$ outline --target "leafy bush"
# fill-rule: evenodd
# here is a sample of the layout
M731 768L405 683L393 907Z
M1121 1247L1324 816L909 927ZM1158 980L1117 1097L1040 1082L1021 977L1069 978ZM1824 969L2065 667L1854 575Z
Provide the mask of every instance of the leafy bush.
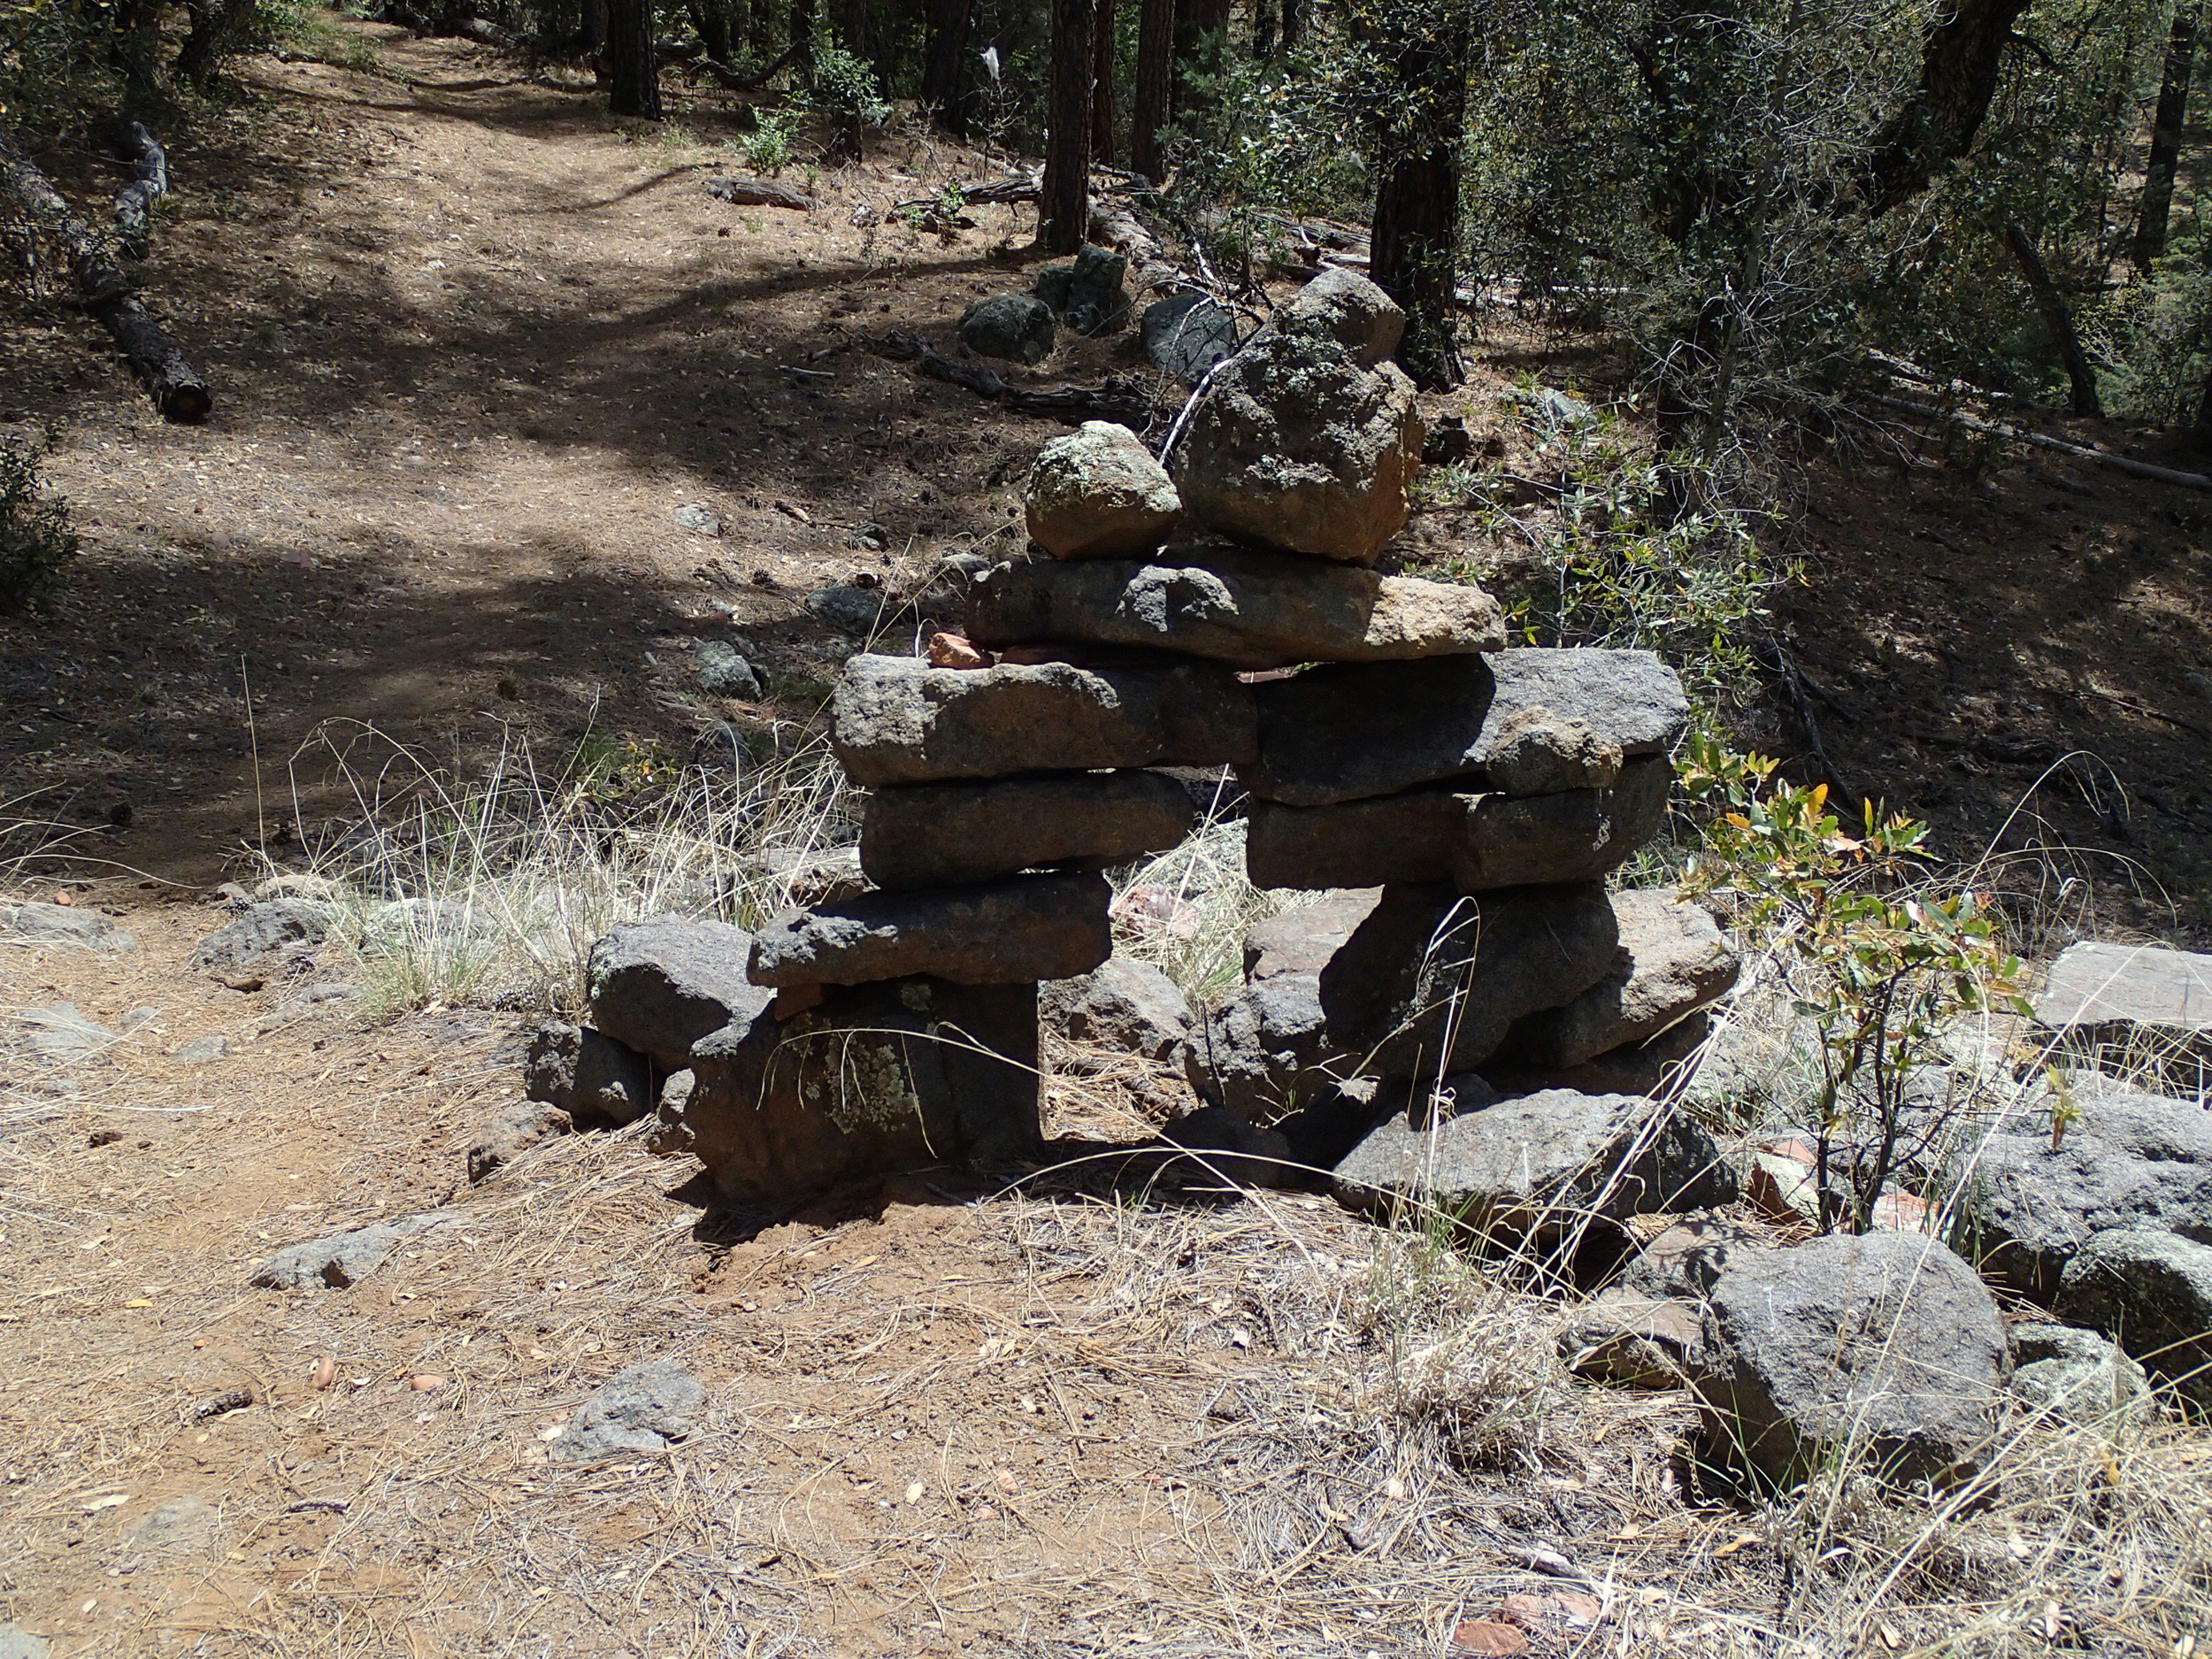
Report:
M45 498L40 474L40 461L57 447L58 439L50 430L41 442L13 438L0 441L0 611L11 611L50 600L58 590L64 568L81 549L65 503Z
M792 162L798 119L792 112L764 110L757 112L757 126L733 142L749 171L764 176L773 176Z
M891 119L892 107L884 98L875 73L871 66L829 37L817 45L808 102L814 113L832 127L838 149L855 153L867 134L882 128Z

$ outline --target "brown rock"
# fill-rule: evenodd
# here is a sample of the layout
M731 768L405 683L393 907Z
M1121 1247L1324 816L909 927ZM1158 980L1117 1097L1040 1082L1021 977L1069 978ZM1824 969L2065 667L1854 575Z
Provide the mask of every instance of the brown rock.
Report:
M1181 515L1181 503L1168 472L1127 426L1096 420L1085 422L1078 432L1045 444L1025 488L1028 538L1053 557L1064 558L1123 557L1156 549Z
M959 669L987 668L992 665L990 658L961 635L941 631L933 634L927 643L926 659L932 667Z
M1491 743L1485 772L1494 787L1510 796L1535 795L1609 786L1619 775L1624 757L1618 741L1601 737L1586 720L1557 715L1547 705L1538 704L1516 710L1501 721Z

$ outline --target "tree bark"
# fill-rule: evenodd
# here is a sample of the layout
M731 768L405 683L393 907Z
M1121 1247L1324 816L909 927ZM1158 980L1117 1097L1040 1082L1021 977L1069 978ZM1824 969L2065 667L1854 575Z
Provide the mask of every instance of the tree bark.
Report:
M605 51L610 111L615 114L657 120L662 118L656 51L652 35L653 7L649 0L607 0L608 36Z
M1097 12L1096 0L1054 0L1048 136L1041 198L1039 246L1048 254L1071 255L1079 249L1087 220L1091 102L1094 74L1094 32Z
M211 80L221 58L250 4L250 0L209 0L209 4L190 7L191 27L178 53L174 70L179 77L203 87Z
M728 15L722 0L688 0L688 12L707 58L726 65L731 58L731 33Z
M2003 54L2016 22L2031 0L1959 0L1955 8L1924 41L1921 83L1905 106L1877 135L1867 171L1868 193L1877 213L1886 211L1926 188L1939 170L1969 152L1994 96Z
M790 0L789 17L789 46L796 54L803 73L811 71L818 0Z
M1279 0L1280 19L1279 48L1286 53L1294 50L1302 42L1305 19L1305 0Z
M1115 80L1117 44L1114 25L1115 0L1097 0L1094 34L1094 78L1091 118L1091 159L1111 165L1116 155L1116 121Z
M775 59L783 49L783 38L777 27L777 9L771 0L753 0L750 12L749 40L752 58L757 65Z
M112 148L131 169L133 181L117 193L113 204L119 240L126 255L134 259L145 258L150 237L150 202L168 190L168 179L165 151L151 132L139 121L129 121L119 125Z
M1133 90L1130 163L1133 170L1156 185L1164 181L1162 133L1171 115L1174 38L1177 8L1176 0L1141 0L1137 61Z
M966 138L972 126L966 90L970 41L974 8L973 0L925 0L926 42L919 95L921 104L933 111L938 124L956 136Z
M585 57L596 61L605 46L607 38L608 0L581 0L577 44L579 52Z
M1417 384L1431 389L1456 383L1463 374L1451 329L1456 279L1462 148L1471 34L1464 9L1448 3L1440 17L1415 14L1394 27L1389 54L1394 69L1393 116L1383 141L1385 159L1371 236L1370 275L1405 311L1408 323L1396 358Z
M2155 115L2131 256L2138 271L2147 271L2166 250L2175 176L2180 151L2193 65L2200 0L2179 0L2172 20L2169 47Z
M2102 417L2094 373L2083 349L2069 308L2024 227L2016 221L2006 225L2003 237L2026 277L2039 311L2064 364L2071 388L2070 410L2077 416Z
M1252 52L1255 58L1263 62L1271 59L1275 53L1278 37L1278 14L1275 0L1253 0Z

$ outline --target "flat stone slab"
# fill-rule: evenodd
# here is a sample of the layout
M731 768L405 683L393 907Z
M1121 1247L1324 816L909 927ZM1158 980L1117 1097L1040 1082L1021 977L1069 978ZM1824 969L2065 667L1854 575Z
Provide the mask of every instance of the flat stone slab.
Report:
M849 659L833 697L833 743L851 780L868 787L1025 773L1176 764L1200 766L1249 763L1258 753L1252 693L1225 669L1195 664L1140 668L1087 669L1058 663L975 670L937 669L917 658L863 655Z
M1110 773L1071 773L983 782L913 786L873 791L864 807L859 848L860 868L879 888L894 889L975 883L1031 869L1058 866L1099 868L1172 848L1187 838L1197 811L1189 792L1173 778L1141 770Z
M2033 1004L2038 1023L2058 1035L2065 1049L2121 1073L2154 1060L2173 1083L2200 1087L2212 1070L2212 956L2160 947L2081 941L2066 949L2054 964L2047 985Z
M134 936L117 927L110 918L87 907L39 902L0 904L0 940L39 945L52 944L73 945L97 951L124 952L137 949Z
M1287 805L1315 806L1397 794L1450 780L1478 785L1494 749L1526 729L1515 717L1537 707L1586 725L1596 744L1630 757L1666 754L1687 726L1687 701L1678 677L1652 652L1589 649L1517 649L1491 654L1403 663L1342 664L1317 668L1256 688L1258 758L1237 772L1253 795Z
M1391 576L1294 555L1218 548L1171 547L1148 562L1019 560L987 570L969 589L968 636L978 644L996 648L1054 641L1164 650L1216 660L1246 671L1310 663L1390 661L1497 651L1506 644L1502 613L1495 600L1478 587Z
M404 1241L457 1219L448 1212L434 1211L403 1217L283 1248L273 1255L254 1273L250 1281L256 1287L276 1289L349 1288L383 1264Z
M664 917L619 925L595 943L588 963L588 983L593 1025L611 1039L649 1056L665 1071L680 1070L695 1041L733 1020L749 1020L769 1000L746 976L752 936L726 923Z
M33 1056L48 1064L64 1065L97 1059L121 1040L120 1035L83 1015L73 1002L25 1010L14 1021L23 1033L20 1041Z
M963 985L1012 984L1075 977L1098 966L1111 954L1110 889L1100 874L1024 876L964 887L867 895L810 910L791 911L767 925L755 939L749 972L755 985L780 987L860 984L924 974Z
M1573 1068L1616 1049L1644 1043L1724 995L1737 981L1740 958L1709 913L1668 890L1620 891L1611 896L1620 937L1614 964L1604 979L1564 1007L1531 1016L1516 1025L1504 1051L1507 1056L1532 1067Z
M1248 811L1247 874L1256 887L1309 889L1448 881L1464 893L1587 880L1616 869L1651 839L1663 821L1673 772L1665 758L1652 757L1628 763L1612 786L1528 797L1434 788L1315 807L1296 807L1255 800Z
M1256 924L1248 933L1243 952L1243 967L1246 979L1256 981L1285 973L1318 974L1380 901L1382 889L1379 887L1333 894L1313 902L1299 905Z

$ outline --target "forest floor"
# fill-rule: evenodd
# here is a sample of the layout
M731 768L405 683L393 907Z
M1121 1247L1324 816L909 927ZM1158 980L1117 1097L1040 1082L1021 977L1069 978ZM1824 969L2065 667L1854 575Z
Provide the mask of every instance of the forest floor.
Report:
M1052 424L1010 414L855 343L900 328L945 342L966 304L1025 282L1032 209L980 207L950 236L910 227L895 205L995 170L987 157L914 134L814 180L815 211L730 207L707 196L742 119L705 93L664 132L609 120L592 95L472 45L338 19L367 49L243 65L244 97L171 148L176 180L144 282L217 388L206 426L164 426L67 304L8 293L0 422L62 426L50 475L88 542L57 610L0 624L0 816L66 826L78 900L116 911L142 943L127 958L0 947L0 1013L65 1000L116 1028L141 1004L163 1014L64 1079L0 1048L0 1614L77 1654L1445 1653L1459 1624L1509 1612L1540 1651L1624 1652L1775 1652L1774 1631L1834 1629L1834 1651L1949 1641L1960 1621L1909 1610L1918 1583L1833 1626L1808 1600L1806 1544L1684 1499L1682 1396L1577 1389L1552 1364L1546 1310L1398 1255L1321 1199L1135 1207L900 1186L749 1237L734 1235L633 1135L566 1138L475 1190L460 1166L472 1126L519 1093L513 1018L437 1008L384 1024L191 972L185 955L219 919L204 894L415 784L417 761L467 778L519 740L557 766L588 741L650 766L718 723L810 718L850 643L802 606L825 583L876 587L916 632L954 619L928 579L948 553L1016 545L1020 475ZM2212 925L2208 499L2050 457L1954 458L1905 442L1801 471L1805 578L1778 612L1835 765L1860 788L1931 818L1951 857L1998 843L2030 885L2076 882L2041 912L2185 939ZM710 1421L670 1457L577 1469L547 1462L546 1436L611 1372L665 1352L709 1385ZM449 1203L461 1219L345 1296L250 1291L250 1265L288 1240ZM1499 319L1471 388L1433 404L1534 463L1497 392L1525 372L1566 383L1590 371L1584 342ZM1434 502L1417 518L1407 558L1462 557L1525 577L1474 512ZM735 639L770 683L764 706L703 694L690 654L707 637ZM1025 384L1140 372L1128 337L1069 344ZM96 202L111 188L96 161L46 156L58 183ZM1781 702L1751 718L1770 749L1801 751L1799 716ZM1448 1373L1486 1405L1475 1423L1431 1409ZM215 1033L232 1053L196 1070L173 1051ZM1452 1329L1409 1373L1374 1360ZM197 1409L239 1387L254 1403L201 1418Z

